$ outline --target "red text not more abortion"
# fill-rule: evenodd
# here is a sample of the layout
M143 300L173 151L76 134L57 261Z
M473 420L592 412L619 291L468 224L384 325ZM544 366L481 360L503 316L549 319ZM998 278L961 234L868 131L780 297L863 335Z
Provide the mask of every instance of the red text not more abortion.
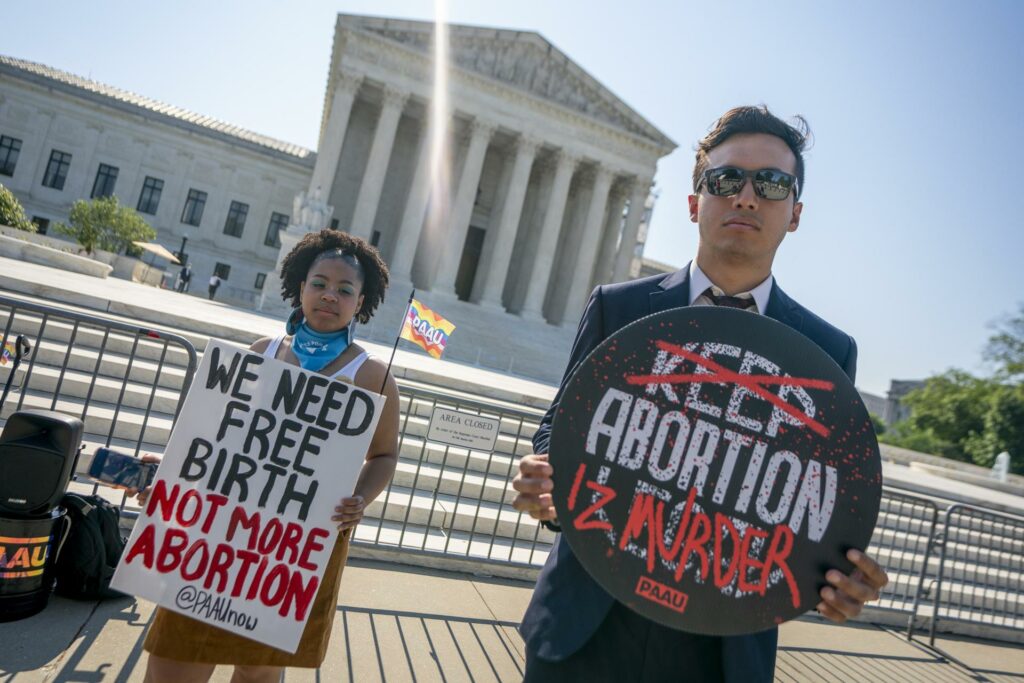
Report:
M320 564L328 560L330 531L319 526L306 530L295 522L283 522L277 517L262 519L259 512L249 513L239 505L228 506L229 501L226 497L193 489L183 489L179 483L169 488L164 480L157 480L147 505L147 516L160 518L169 527L160 529L154 521L149 521L126 549L124 563L129 565L136 561L159 574L178 574L184 581L220 596L256 601L267 607L276 608L280 616L304 621L321 582L315 573ZM216 532L215 524L223 509L228 523Z

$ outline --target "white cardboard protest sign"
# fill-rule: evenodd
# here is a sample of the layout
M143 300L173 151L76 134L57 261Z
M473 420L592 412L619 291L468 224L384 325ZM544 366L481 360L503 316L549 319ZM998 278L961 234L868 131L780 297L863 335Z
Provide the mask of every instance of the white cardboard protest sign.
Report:
M493 451L499 430L500 420L469 413L435 407L430 421L427 438L432 441L483 451Z
M163 607L288 652L295 652L337 537L337 528L331 517L339 500L353 491L385 400L382 396L211 339L171 435L150 496L135 525L111 584L114 588L155 602Z

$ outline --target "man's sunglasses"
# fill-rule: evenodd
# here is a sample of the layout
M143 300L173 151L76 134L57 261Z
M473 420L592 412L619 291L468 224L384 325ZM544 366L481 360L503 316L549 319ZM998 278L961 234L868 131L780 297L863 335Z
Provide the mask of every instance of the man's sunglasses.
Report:
M756 195L760 198L777 201L786 199L793 190L798 196L798 181L795 176L775 169L746 170L733 167L722 167L706 170L696 191L700 191L700 185L706 185L708 192L713 196L728 197L738 194L746 183L747 178L751 178Z

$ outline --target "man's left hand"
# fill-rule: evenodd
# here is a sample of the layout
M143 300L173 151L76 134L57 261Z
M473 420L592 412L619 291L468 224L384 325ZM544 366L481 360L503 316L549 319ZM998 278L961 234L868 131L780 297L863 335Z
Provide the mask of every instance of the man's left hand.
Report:
M858 616L866 602L880 599L880 590L890 581L885 570L874 560L866 554L855 549L847 551L847 558L857 567L849 577L836 569L829 570L825 577L830 585L822 588L820 594L822 601L817 606L817 610L825 617L837 623L843 623L848 619Z

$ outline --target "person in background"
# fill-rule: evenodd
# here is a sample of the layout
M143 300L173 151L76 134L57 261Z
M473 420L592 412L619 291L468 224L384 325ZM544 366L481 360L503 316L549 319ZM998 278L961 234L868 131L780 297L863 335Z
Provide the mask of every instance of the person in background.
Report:
M178 277L176 290L180 293L184 293L188 291L191 278L191 268L187 263L180 271Z
M216 294L217 289L218 289L222 282L222 280L215 272L211 277L208 284L209 300L213 300Z

